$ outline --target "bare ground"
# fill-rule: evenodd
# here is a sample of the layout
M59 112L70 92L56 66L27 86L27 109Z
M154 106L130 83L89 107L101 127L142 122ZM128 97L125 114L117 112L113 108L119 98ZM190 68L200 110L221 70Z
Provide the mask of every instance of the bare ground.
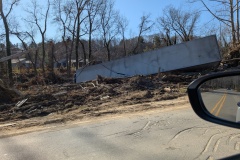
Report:
M6 88L0 86L0 92L5 93L0 95L0 130L2 135L12 130L27 128L37 126L45 126L57 123L67 123L71 121L79 120L103 116L130 113L134 113L159 108L165 108L171 106L176 106L188 103L186 95L186 90L187 86L192 80L197 78L198 74L194 73L195 74L166 74L147 76L138 76L130 78L119 79L105 78L98 75L97 80L89 82L78 84L67 82L59 78L57 83L53 84L53 82L45 81L42 84L38 82L40 78L31 78L27 75L21 79L23 81L15 86L19 91L8 89L6 93Z

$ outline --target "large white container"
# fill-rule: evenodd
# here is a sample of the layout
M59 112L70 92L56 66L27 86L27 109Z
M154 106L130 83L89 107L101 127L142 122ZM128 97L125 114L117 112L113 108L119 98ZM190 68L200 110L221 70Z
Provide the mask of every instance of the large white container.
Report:
M127 57L116 60L86 67L80 69L76 71L76 82L78 83L96 79L97 75L100 75L104 77L110 77L114 78L125 77L130 77L136 75L147 75L154 74L159 72L163 72L182 69L202 65L206 65L211 66L211 65L221 61L221 57L216 37L217 36L213 35L207 37L167 47L148 52Z

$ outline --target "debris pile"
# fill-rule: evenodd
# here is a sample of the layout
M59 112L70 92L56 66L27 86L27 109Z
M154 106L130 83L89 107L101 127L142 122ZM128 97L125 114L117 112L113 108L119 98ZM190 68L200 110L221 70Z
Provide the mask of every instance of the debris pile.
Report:
M71 82L67 82L60 78L53 83L53 80L51 83L38 77L31 77L31 75L19 77L22 81L15 86L24 94L20 96L12 90L8 89L8 90L0 85L0 97L0 122L4 122L14 120L28 119L34 117L42 117L53 113L56 114L64 114L76 110L78 114L85 115L90 115L97 111L99 112L103 110L107 111L120 106L137 104L147 102L153 102L175 98L186 95L186 88L190 81L198 77L198 73L189 75L177 74L171 74L144 76L137 76L130 78L116 79L118 78L105 78L99 75L96 80L79 84L75 84Z
M10 89L5 85L1 79L0 80L0 104L5 103L7 103L13 101L21 96L20 92L15 91L17 90Z

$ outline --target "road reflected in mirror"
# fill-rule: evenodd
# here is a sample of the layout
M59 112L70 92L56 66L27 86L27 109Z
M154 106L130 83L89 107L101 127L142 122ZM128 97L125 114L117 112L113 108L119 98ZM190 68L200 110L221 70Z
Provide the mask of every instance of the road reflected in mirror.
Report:
M232 76L228 77L223 77L214 79L207 81L200 86L200 91L204 104L209 112L211 114L219 118L234 122L236 122L240 123L240 76Z

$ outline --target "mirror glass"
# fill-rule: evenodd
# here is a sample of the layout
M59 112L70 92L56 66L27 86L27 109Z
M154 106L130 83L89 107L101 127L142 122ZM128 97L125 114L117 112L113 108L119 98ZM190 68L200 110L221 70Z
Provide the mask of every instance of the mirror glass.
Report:
M227 77L223 77L210 80L207 81L200 86L200 91L204 104L209 112L211 114L219 118L234 122L236 122L240 123L240 76L231 76Z

